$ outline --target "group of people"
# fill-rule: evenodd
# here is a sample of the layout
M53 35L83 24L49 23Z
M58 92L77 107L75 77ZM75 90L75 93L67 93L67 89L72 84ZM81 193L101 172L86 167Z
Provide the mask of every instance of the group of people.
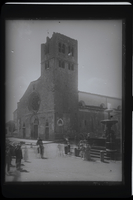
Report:
M8 142L6 145L6 170L7 174L8 174L12 165L12 158L15 157L16 163L16 169L19 170L21 169L21 161L23 158L25 162L26 161L28 160L28 150L26 145L25 144L24 153L24 157L21 147L21 143L16 144L12 144ZM90 158L90 147L88 143L87 145L87 142L81 140L79 143L78 148L78 149L80 152L80 156L85 160L89 160ZM70 143L68 139L69 138L65 138L65 144L59 143L58 142L58 146L57 144L59 156L63 156L65 154L70 154ZM39 137L36 143L37 147L37 153L40 154L41 158L44 158L44 148L42 139Z
M28 150L26 145L24 151L24 157L23 155L21 147L21 144L20 143L16 144L10 144L9 141L6 145L6 161L5 165L6 167L6 171L7 175L8 175L10 171L10 167L14 166L12 164L12 160L15 156L15 160L16 168L17 170L21 170L21 161L23 158L25 162L26 161L28 160Z
M90 156L90 148L91 148L87 141L85 140L81 140L79 143L78 147L79 153L80 151L79 155L82 159L83 157L83 160L90 160L91 159Z
M15 161L16 169L20 171L21 169L21 162L23 158L25 162L28 161L28 149L26 145L25 146L23 151L22 152L21 143L12 143L9 141L7 141L6 144L6 149L5 156L6 154L5 165L6 169L6 173L8 176L10 172L10 168L13 167L15 167L12 163L13 158L15 158ZM43 158L44 152L44 148L43 143L41 138L38 138L37 143L37 149L39 154L40 152L41 158Z
M91 160L90 154L90 150L91 148L87 140L80 140L78 144L78 148L75 149L77 149L79 153L78 156L79 156L84 160ZM70 143L68 138L65 138L65 144L60 143L59 142L57 146L58 148L59 156L61 156L65 154L69 154L67 155L71 154L71 148ZM77 156L77 152L75 155Z
M70 143L68 138L65 138L64 144L60 142L59 142L57 146L58 148L59 156L63 156L62 155L64 156L66 154L70 154L71 153L70 148Z
M57 146L58 150L58 155L60 156L64 156L64 144L60 143L59 142Z

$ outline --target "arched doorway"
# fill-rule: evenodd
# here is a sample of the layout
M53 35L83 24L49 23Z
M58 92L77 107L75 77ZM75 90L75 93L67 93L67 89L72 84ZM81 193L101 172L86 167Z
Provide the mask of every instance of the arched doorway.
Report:
M46 122L45 129L45 140L49 140L49 124L50 123Z
M39 138L38 137L38 119L35 119L34 122L33 137L35 139Z
M31 128L31 138L33 139L37 139L38 137L38 129L39 121L37 116L35 115L33 115L30 120Z
M25 138L26 134L25 127L25 123L23 123L23 128L22 126L23 134L23 138Z

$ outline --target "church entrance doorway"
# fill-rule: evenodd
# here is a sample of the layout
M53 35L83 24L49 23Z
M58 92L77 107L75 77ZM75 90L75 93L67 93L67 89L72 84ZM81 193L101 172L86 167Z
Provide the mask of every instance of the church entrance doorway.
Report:
M38 138L38 125L34 125L34 131L33 138L36 139Z
M30 120L31 132L31 139L37 139L38 137L38 130L39 124L39 120L37 116L38 115L33 115Z
M25 128L23 128L23 138L25 138Z
M50 123L46 122L45 131L45 140L49 140L49 124Z
M33 139L37 139L38 137L38 121L37 117L34 121L34 123L33 128L34 126L33 133Z
M23 125L23 129L22 127L23 131L23 137L24 139L26 135L25 126L25 122Z

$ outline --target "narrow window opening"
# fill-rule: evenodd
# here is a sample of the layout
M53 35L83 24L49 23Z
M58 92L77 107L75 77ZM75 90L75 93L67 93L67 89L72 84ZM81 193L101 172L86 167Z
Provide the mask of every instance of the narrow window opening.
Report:
M74 48L72 46L72 56L74 56Z
M46 44L45 49L45 54L48 54L49 52L49 44Z
M45 69L49 69L49 62L47 62L49 61L45 62Z
M62 48L62 53L65 53L65 45L63 43Z
M68 48L68 54L71 52L70 47L69 45Z
M59 52L61 52L61 42L60 44L59 42L58 47Z
M68 56L74 56L74 47L68 46Z
M68 67L69 71L70 70L70 66L71 67L69 62Z
M61 67L61 61L59 59L59 67Z
M62 62L62 68L65 68L65 64L66 63Z
M70 63L68 65L68 69L73 71L74 69L74 65Z
M71 68L72 72L74 69L74 65L72 63Z

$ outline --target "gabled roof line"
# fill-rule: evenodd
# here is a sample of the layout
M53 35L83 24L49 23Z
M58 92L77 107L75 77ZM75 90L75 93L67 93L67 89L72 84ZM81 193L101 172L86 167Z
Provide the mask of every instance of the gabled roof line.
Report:
M78 93L83 93L90 94L98 96L107 97L108 98L117 99L121 100L121 98L108 96L99 94L91 93L90 92L78 91Z
M40 80L41 76L38 78L38 79L30 82L27 88L22 96L19 101L23 98L28 89L30 85Z

